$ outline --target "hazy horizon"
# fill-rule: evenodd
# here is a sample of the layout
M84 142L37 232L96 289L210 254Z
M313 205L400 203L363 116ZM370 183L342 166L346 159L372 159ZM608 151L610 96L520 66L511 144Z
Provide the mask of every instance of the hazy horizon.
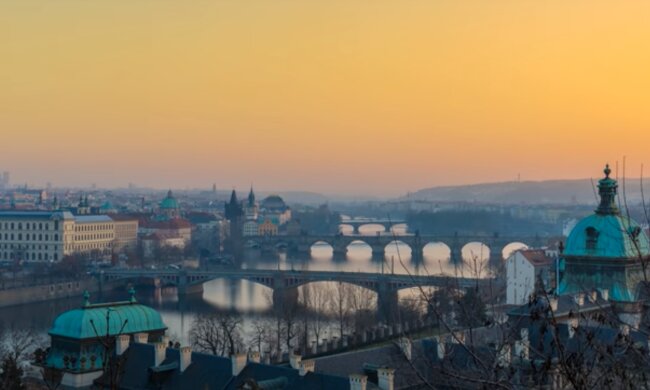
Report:
M97 2L28 0L0 2L0 124L1 134L0 171L11 171L14 184L82 186L120 187L132 182L144 187L169 188L236 188L246 192L252 182L259 190L397 196L427 187L490 182L601 177L602 166L627 156L628 176L638 178L650 138L650 23L650 3L590 1L548 3L502 2L438 2L340 1L299 3L294 1L206 2Z

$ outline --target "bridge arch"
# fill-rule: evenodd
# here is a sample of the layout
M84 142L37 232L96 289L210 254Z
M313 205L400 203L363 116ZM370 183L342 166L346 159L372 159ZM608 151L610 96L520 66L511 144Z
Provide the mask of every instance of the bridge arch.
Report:
M309 245L310 256L315 259L328 259L332 258L334 251L334 247L327 241L320 240L316 241Z
M355 229L353 225L343 222L338 225L338 232L345 235L349 235L354 234Z
M361 239L356 239L349 242L348 242L346 246L348 250L352 247L357 247L366 249L370 250L372 249L370 244L365 241Z
M482 242L478 241L474 241L466 243L461 250L463 261L467 263L476 260L480 262L487 262L490 258L490 253L491 249L488 245Z
M396 259L400 257L404 260L408 260L412 258L412 254L413 250L410 245L409 245L403 241L397 239L391 241L384 246L384 250L385 258L389 259L394 256Z
M369 236L374 236L378 234L376 233L383 233L386 231L386 227L382 224L378 223L369 222L364 224L360 224L357 229L357 230L360 235Z
M434 242L428 242L424 245L423 250L423 255L425 260L432 261L449 261L451 258L451 248L445 243L440 241Z
M504 260L511 256L515 251L522 249L527 249L530 247L524 243L516 241L517 242L513 242L509 243L503 247L501 255L502 255L502 259Z

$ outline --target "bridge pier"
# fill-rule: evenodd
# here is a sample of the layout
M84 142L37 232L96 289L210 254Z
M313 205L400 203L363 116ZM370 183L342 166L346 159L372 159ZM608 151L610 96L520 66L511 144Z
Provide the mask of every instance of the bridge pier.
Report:
M462 245L456 242L449 245L450 249L450 261L454 264L461 264L463 260L462 251Z
M348 246L343 243L341 244L331 244L333 248L333 257L336 259L345 259L347 254L347 247Z
M422 262L424 256L423 252L424 248L424 246L420 244L418 245L412 245L411 247L412 253L411 251L412 260L415 262Z
M184 269L179 275L177 287L177 294L179 297L188 295L203 294L203 283L189 284L187 273Z
M297 306L298 302L298 288L290 288L278 287L273 290L273 308L276 313L282 313L286 311L291 310Z
M373 259L379 260L383 260L385 257L385 246L382 244L371 244L372 256Z
M387 323L393 323L397 321L398 303L398 291L390 289L388 282L383 281L379 283L377 294L377 316L380 321Z

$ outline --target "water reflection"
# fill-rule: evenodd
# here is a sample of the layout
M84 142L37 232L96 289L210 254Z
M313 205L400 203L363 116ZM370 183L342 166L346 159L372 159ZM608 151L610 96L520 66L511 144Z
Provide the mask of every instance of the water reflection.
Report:
M410 247L397 240L386 247L384 259L373 259L371 247L360 241L349 244L345 258L339 259L335 258L332 247L326 243L316 243L311 249L311 253L303 257L282 253L278 256L265 256L244 261L243 267L261 269L346 271L351 272L369 272L426 275L454 275L471 277L487 275L486 267L490 249L477 242L463 247L464 260L456 265L450 261L450 248L441 243L431 243L425 246L423 258L417 261L413 260ZM175 287L155 290L140 289L137 294L138 300L159 310L171 336L182 343L188 343L188 332L196 315L200 313L235 311L243 313L245 329L250 327L253 320L261 316L268 316L272 307L272 292L269 288L249 281L217 279L205 283L202 295L178 298ZM81 297L0 309L0 326L16 326L35 329L44 335L57 314L81 306ZM124 291L91 297L93 302L127 300L128 294ZM406 289L399 292L400 299L416 299L423 294L420 289ZM336 287L336 282L314 283L314 288Z

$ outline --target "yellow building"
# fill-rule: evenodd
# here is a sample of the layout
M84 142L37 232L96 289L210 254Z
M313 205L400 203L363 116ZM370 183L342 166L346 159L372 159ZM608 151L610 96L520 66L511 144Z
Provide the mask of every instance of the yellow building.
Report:
M278 234L278 226L268 219L267 219L258 225L258 235L263 236L274 236Z

